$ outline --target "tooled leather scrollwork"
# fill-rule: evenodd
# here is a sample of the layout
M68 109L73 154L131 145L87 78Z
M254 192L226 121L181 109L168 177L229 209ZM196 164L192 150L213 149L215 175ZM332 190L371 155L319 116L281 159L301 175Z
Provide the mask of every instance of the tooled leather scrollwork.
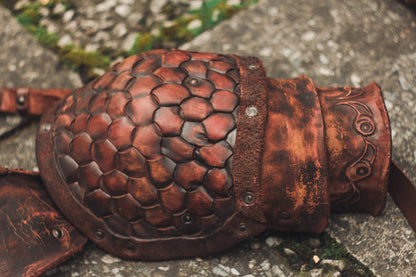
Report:
M366 87L360 88L347 87L335 88L318 88L325 123L326 141L328 148L328 155L330 163L330 179L331 209L335 211L345 211L365 209L375 214L381 210L382 206L378 204L372 208L367 203L376 199L375 195L381 199L382 195L372 188L377 183L385 177L385 165L384 160L390 150L390 142L381 135L388 131L383 114L381 112L383 105L380 88L374 83Z
M335 97L335 99L344 101L337 103L336 106L344 105L349 107L356 113L353 121L353 125L357 133L362 136L362 139L364 143L364 148L360 157L346 169L346 177L353 182L361 180L367 177L371 174L371 168L377 154L377 147L375 144L368 140L368 137L375 133L376 127L371 109L366 104L354 99L360 97L364 92L363 90L352 88L348 88L345 95ZM358 194L355 198L359 198L359 191L355 186L354 183L351 183L353 194Z

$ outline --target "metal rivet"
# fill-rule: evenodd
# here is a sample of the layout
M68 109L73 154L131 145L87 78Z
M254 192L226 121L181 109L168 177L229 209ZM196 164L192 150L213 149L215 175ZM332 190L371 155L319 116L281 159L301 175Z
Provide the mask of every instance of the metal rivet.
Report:
M41 128L42 132L46 133L46 132L50 131L51 127L51 125L46 123L42 125Z
M193 218L191 214L187 213L186 213L182 215L181 218L182 223L187 224L185 225L190 224L193 222Z
M256 107L252 106L251 107L247 107L245 113L246 111L246 115L249 117L253 117L256 116L258 112Z
M244 223L240 223L239 230L241 232L246 232L248 230L248 226Z
M363 166L362 166L358 168L357 167L356 174L360 176L364 176L368 174L369 173L369 169L367 167Z
M131 253L135 252L135 248L136 249L134 244L131 242L130 241L127 245L126 250L127 252Z
M58 228L56 228L52 230L52 235L57 239L61 239L64 235L64 231L63 233L62 229Z
M195 86L199 85L200 81L198 79L194 78L193 77L190 81L190 84L194 86Z
M243 195L243 199L244 203L249 205L250 204L254 203L255 201L255 197L253 193L249 192L248 192Z
M250 65L248 67L250 70L254 70L258 68L254 65Z
M94 234L96 239L100 239L100 240L104 238L104 232L102 230L98 229L99 230L96 230Z
M26 100L24 96L22 95L21 95L17 97L16 101L19 106L23 106L25 104Z
M280 217L281 217L282 220L286 220L290 218L290 214L287 212L282 212Z
M361 131L365 132L369 132L367 131L371 130L371 125L368 123L362 123L360 127Z

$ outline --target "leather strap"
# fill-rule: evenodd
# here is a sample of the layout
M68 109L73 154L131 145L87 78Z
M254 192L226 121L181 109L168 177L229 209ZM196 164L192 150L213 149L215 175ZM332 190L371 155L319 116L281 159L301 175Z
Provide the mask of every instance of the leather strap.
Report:
M234 188L236 203L236 207L244 216L266 224L266 219L263 212L263 207L261 173L261 164L264 147L264 136L267 117L267 79L264 67L261 61L254 57L236 57L241 76L241 91L236 140L234 150L233 174L234 180Z
M393 160L391 163L390 176L388 190L393 199L396 204L401 210L416 233L416 207L415 203L416 199L416 188L409 179L398 166Z
M18 88L0 88L0 112L15 113L27 114L34 115L41 115L49 107L54 104L66 95L73 91L73 89L48 89Z
M11 170L0 167L0 277L14 277L19 276L32 277L41 275L47 270L65 261L75 253L81 251L88 239L83 235L62 216L48 194L38 173L20 170Z

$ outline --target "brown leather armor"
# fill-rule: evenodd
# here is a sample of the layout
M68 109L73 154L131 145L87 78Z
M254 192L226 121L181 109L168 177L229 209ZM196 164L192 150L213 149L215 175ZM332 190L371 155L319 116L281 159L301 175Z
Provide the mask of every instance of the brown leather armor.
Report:
M363 211L376 215L384 208L391 154L391 144L389 124L380 89L375 83L363 88L317 88L309 78L304 76L288 80L268 78L262 64L257 58L173 50L154 50L127 59L115 65L109 72L86 86L67 95L54 107L46 110L41 120L37 138L37 156L41 177L50 196L68 221L99 246L114 255L129 259L158 260L215 254L268 228L289 231L320 232L326 227L330 211Z
M259 59L215 54L158 50L131 57L115 66L107 74L64 98L55 109L50 110L43 116L38 137L37 155L40 171L48 191L67 219L96 243L111 253L124 258L145 259L165 259L213 254L262 231L267 227L279 230L321 232L326 226L332 201L333 209L369 211L376 215L384 206L387 173L390 159L390 131L379 88L373 84L365 88L317 89L309 78L304 77L288 80L268 79Z

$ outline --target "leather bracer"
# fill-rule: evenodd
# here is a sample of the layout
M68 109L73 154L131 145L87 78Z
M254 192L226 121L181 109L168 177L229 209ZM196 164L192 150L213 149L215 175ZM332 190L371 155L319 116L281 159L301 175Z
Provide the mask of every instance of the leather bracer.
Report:
M66 218L94 242L112 254L129 259L155 260L210 255L225 249L268 228L291 231L321 232L326 226L330 211L362 211L378 214L384 206L391 151L389 124L380 89L375 83L363 88L317 88L307 76L286 80L268 78L262 64L257 58L173 50L156 50L133 56L114 66L111 71L84 87L70 94L43 115L37 138L37 157L41 175L49 193Z

